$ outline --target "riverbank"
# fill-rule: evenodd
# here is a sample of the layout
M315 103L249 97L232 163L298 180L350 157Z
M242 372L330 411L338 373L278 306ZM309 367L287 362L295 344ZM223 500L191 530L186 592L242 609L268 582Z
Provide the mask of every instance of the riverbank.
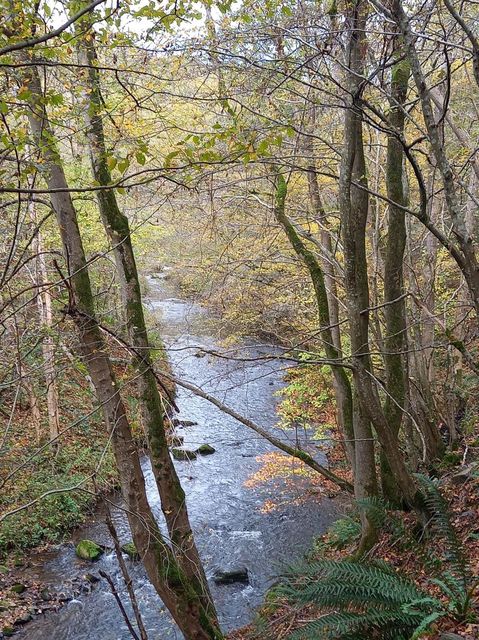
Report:
M177 435L184 438L178 449L195 450L208 443L216 452L190 460L176 460L175 464L187 496L191 522L224 627L229 630L240 627L251 620L280 566L300 556L318 533L337 517L338 506L332 490L311 483L311 477L301 464L279 457L272 447L245 427L188 391L179 389L176 401L179 407ZM284 368L273 358L275 347L251 342L238 345L235 355L229 350L226 357L216 357L208 353L223 350L211 335L208 313L203 307L176 297L176 290L160 279L150 279L148 302L150 321L163 337L174 374L205 388L241 413L256 419L278 436L294 443L297 437L320 459L325 459L311 439L314 435L309 429L298 433L278 427L278 393L284 386ZM66 593L71 600L65 603L52 600L45 615L35 615L21 635L29 640L74 638L80 640L130 638L106 582L86 583L87 572L98 577L100 569L111 576L122 597L127 601L115 557L106 552L97 563L88 563L75 558L73 543L84 537L111 546L101 513L96 512L88 525L75 530L70 543L31 557L31 565L21 569L27 588L24 593L13 596L22 606L41 609L41 603L29 596L47 588L53 593ZM127 560L147 626L153 634L164 633L170 638L179 637L146 578L140 563ZM149 463L145 458L143 465L150 503L161 524L161 511ZM247 579L232 584L216 584L215 573L246 569ZM131 537L120 504L113 512L121 543L128 542Z
M444 465L440 470L438 487L447 504L447 513L457 538L453 543L455 551L463 554L467 574L471 576L470 583L471 589L467 615L459 618L454 607L458 606L461 591L445 593L434 580L434 576L444 580L442 572L452 571L450 540L436 536L433 549L427 534L419 536L417 522L412 514L384 509L379 539L364 559L365 562L386 563L398 575L409 580L429 598L436 598L443 604L444 614L432 620L424 633L414 637L432 640L477 640L479 636L479 591L476 584L479 571L479 453L477 438L469 436L464 439L455 459ZM277 595L273 590L266 598L254 623L235 631L228 636L228 640L287 640L291 635L332 610L338 611L341 606L318 608L310 603L301 605L283 596ZM348 560L355 552L360 530L359 516L352 508L347 515L334 523L325 535L319 537L307 555L309 567L315 562ZM363 602L366 613L376 606L372 596L369 603L366 596ZM372 627L360 637L383 637L370 635L374 633Z

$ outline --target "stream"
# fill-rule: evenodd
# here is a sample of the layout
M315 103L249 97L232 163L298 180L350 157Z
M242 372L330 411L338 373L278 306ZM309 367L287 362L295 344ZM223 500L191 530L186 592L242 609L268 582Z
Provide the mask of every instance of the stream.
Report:
M320 535L335 518L339 507L331 498L314 496L303 501L309 481L299 474L289 481L277 477L252 485L246 481L263 468L262 457L276 450L249 429L190 392L179 387L177 398L179 420L195 422L192 426L177 427L177 433L184 437L184 448L195 449L206 442L217 450L213 455L199 456L197 460L175 462L186 495L190 518L223 628L228 631L249 623L281 566L300 558L315 536ZM230 406L292 444L298 434L277 429L277 392L283 385L283 367L278 361L260 358L276 354L275 347L246 341L234 352L238 359L230 359L204 354L202 350L222 350L211 334L211 318L207 310L195 303L178 298L178 293L166 278L158 276L148 278L147 308L161 331L175 375L198 385ZM59 610L35 617L17 636L30 640L132 640L106 581L102 580L72 599ZM75 558L74 543L84 537L111 546L100 508L87 525L74 532L71 542L34 556L27 569L28 577L40 581L53 591L67 592L87 573L97 574L101 568L112 576L128 611L129 605L116 558L112 552L105 553L98 562L91 564ZM146 578L140 563L127 561L150 640L180 640L182 636ZM211 579L215 571L243 568L248 570L249 584L217 584ZM142 462L151 506L163 527L159 500L149 461L145 457ZM130 541L128 523L119 507L113 514L121 543ZM268 507L271 497L277 502L274 508ZM302 433L301 438L310 438L312 434ZM240 361L246 355L250 361Z

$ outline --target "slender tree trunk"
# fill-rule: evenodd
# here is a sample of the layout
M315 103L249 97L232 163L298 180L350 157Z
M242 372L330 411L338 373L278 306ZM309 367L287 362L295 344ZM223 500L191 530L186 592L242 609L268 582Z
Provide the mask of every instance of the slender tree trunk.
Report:
M354 425L356 441L355 445L355 498L359 500L377 495L378 491L376 470L374 462L375 457L374 444L370 421L363 408L357 393L354 395ZM371 549L377 538L377 532L375 524L369 516L367 508L360 508L361 526L361 537L356 554L361 556Z
M399 138L404 134L405 114L404 106L406 99L410 72L408 62L401 60L393 66L391 71L390 108L389 120L391 131L388 135L386 177L388 197L390 201L388 213L388 228L384 266L384 314L385 318L384 357L386 377L384 411L388 418L390 429L399 435L405 409L406 393L406 384L405 353L407 326L404 287L403 263L406 244L406 232L405 215L401 207L407 205L404 169L404 152ZM385 452L381 448L381 483L384 496L391 502L396 504L400 503L400 495ZM401 49L399 46L394 53L400 57Z
M338 391L337 401L340 425L350 459L354 467L354 440L352 395L350 381L344 368L341 364L341 355L333 340L329 310L328 298L322 268L313 252L308 249L299 236L285 212L285 203L287 192L287 186L283 176L279 173L276 177L274 211L276 219L283 228L294 250L307 267L312 281L315 293L321 332L321 338L327 358L338 363L337 366L331 365L335 384Z
M68 273L66 283L69 289L69 302L65 312L72 317L77 329L81 352L95 386L98 401L103 410L105 421L110 435L133 540L141 556L150 580L187 640L218 640L222 635L216 623L212 621L211 611L205 609L190 579L178 564L171 549L162 537L147 500L145 483L137 450L119 390L96 318L89 275L77 219L60 158L46 112L40 80L37 68L31 65L23 75L23 80L30 92L28 117L32 134L40 150L44 168L44 173L61 236Z
M347 89L344 134L344 149L341 163L339 187L339 201L342 224L345 270L345 284L350 323L350 335L355 384L363 412L374 426L404 500L409 506L418 505L418 491L406 466L397 435L389 427L388 421L382 409L370 359L369 336L369 293L365 238L365 231L368 213L368 198L362 127L362 115L359 99L361 91L365 50L365 37L367 6L365 0L356 0L352 5L349 19L351 23L348 50Z
M398 28L404 39L405 47L421 104L422 113L428 136L437 167L441 175L443 184L445 201L452 223L452 230L462 255L462 264L459 264L470 292L476 316L479 316L479 263L475 239L468 231L464 214L456 190L454 173L446 152L441 133L441 127L438 127L434 115L433 104L426 80L416 48L415 37L411 30L409 20L401 0L391 0L391 14L395 21Z
M37 291L37 306L41 325L43 330L42 343L43 364L46 389L47 408L49 428L49 437L54 443L55 449L59 448L58 436L60 429L58 395L55 365L55 344L52 334L52 302L49 288L42 289L40 286ZM34 246L36 254L37 281L43 283L48 281L48 277L45 259L42 234L38 228ZM36 216L34 204L30 203L30 214L32 221L36 222Z
M331 236L328 230L321 226L320 235L320 242L326 253L320 257L320 262L312 255L313 259L317 261L317 269L308 268L312 279L318 269L322 271L327 305L328 326L330 327L331 341L339 359L342 358L342 350L339 320L339 310L338 295L334 265L329 258L333 253ZM355 452L352 404L352 394L349 379L344 380L342 373L333 371L333 384L338 414L338 422L342 433L345 439L345 448L348 459L354 471L355 463ZM316 218L323 225L326 218L319 187L315 163L312 157L307 168L307 175L310 201ZM321 298L316 294L318 310L321 306ZM306 247L297 235L297 242L305 249ZM308 151L312 154L313 150L309 147Z
M98 192L98 201L102 221L114 251L122 288L122 296L126 305L125 316L129 339L133 349L133 363L138 373L138 386L142 413L147 435L152 466L161 501L161 506L169 532L173 551L181 568L189 577L212 620L216 625L216 613L190 525L184 493L168 450L165 428L163 405L153 370L147 331L144 317L141 293L128 219L120 210L114 190L105 189ZM82 22L83 30L89 35L88 39L82 38L79 47L79 59L87 67L85 116L93 176L99 185L108 186L111 182L111 174L108 166L104 132L101 114L102 106L99 77L93 31L88 30L89 24Z

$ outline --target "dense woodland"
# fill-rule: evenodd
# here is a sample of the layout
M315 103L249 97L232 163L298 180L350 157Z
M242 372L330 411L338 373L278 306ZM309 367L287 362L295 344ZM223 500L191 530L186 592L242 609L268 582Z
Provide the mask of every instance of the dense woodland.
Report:
M294 482L295 472L319 490L303 510L319 509L327 491L347 514L318 536L305 560L284 558L284 570L250 627L234 631L230 638L352 639L478 638L479 503L478 499L479 279L479 10L475 0L307 0L211 1L61 0L2 0L0 124L0 342L0 537L3 634L25 633L38 607L28 596L36 588L21 581L22 566L41 548L66 540L106 496L120 491L134 547L149 580L186 640L219 640L228 634L215 604L192 527L177 467L182 447L175 434L175 395L180 387L220 409L277 451L276 466ZM278 359L284 374L277 419L284 438L262 424L262 416L240 411L176 372L170 365L156 318L144 301L155 276L166 277L183 297L203 304L221 350L196 356L248 359L244 339L275 347L265 359ZM162 637L145 629L126 561L114 540L132 608L127 636L144 640ZM149 457L166 526L160 527L147 497L142 459ZM313 433L306 442L294 434Z

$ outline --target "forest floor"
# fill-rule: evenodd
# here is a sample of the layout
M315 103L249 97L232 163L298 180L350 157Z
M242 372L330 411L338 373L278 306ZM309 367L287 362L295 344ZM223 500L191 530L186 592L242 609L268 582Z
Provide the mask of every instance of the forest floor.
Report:
M466 555L472 575L477 579L479 572L479 445L477 437L468 437L447 465L442 468L440 483L441 492L448 501L451 520ZM421 588L438 597L438 591L430 581L430 570L426 570L425 565L432 557L437 558L437 568L440 569L444 551L436 539L419 542L410 532L417 530L415 516L401 512L388 512L388 516L402 523L399 528L385 526L378 541L368 554L371 559L382 560L394 567L398 573L408 576ZM265 603L258 613L255 622L228 635L228 640L287 640L291 633L323 614L311 605L300 607L272 594L266 596ZM345 559L353 554L356 548L355 527L350 525L354 520L354 514L332 526L328 533L318 539L308 556L308 560L332 559L337 560ZM457 640L479 640L479 589L476 588L472 609L474 613L473 620L459 623L451 616L442 618L435 623L431 631L420 637L432 640L441 640L446 638L445 634L456 634ZM341 459L341 450L337 446L332 452L332 458Z
M35 615L59 608L73 596L91 589L89 575L73 584L70 593L50 593L42 583L25 577L25 569L29 567L31 554L40 555L56 544L65 541L73 530L87 521L95 511L100 498L118 488L118 477L101 413L95 406L94 397L81 363L63 362L64 370L58 377L61 423L61 431L57 446L50 444L47 437L47 418L42 412L42 441L38 443L28 399L20 396L2 447L0 490L0 637L11 635ZM125 355L120 347L112 343L110 348L115 360L115 372L120 383L128 385L127 408L133 432L140 448L146 447L146 439L139 415L136 388L128 382L135 376L121 363ZM159 368L168 368L164 354L158 351ZM174 397L174 388L168 383L168 390Z

